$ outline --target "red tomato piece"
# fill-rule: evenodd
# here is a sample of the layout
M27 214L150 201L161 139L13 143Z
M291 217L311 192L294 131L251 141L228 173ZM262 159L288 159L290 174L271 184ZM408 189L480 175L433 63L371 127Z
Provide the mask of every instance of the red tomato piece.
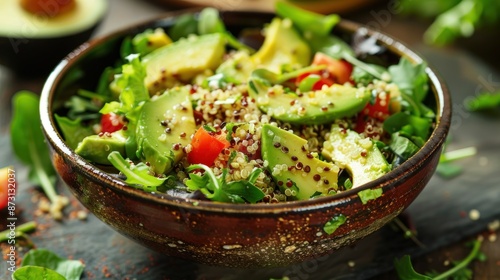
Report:
M123 128L125 124L123 117L114 113L110 113L106 114L101 115L101 132L107 133L105 132L111 133L119 130Z
M192 139L191 144L191 151L187 155L187 159L189 163L194 164L203 164L209 166L213 166L214 162L220 153L226 148L230 146L230 144L225 138L225 134L220 134L212 133L207 131L201 126L197 131Z
M15 190L15 181L11 180L11 182L9 182L9 170L13 168L11 167L7 167L0 169L0 210L5 208L8 204L8 192L9 188L12 189L12 185L13 186Z
M368 103L361 113L363 114L382 121L386 119L390 114L389 109L390 97L389 93L388 93L383 92L376 96L375 101L373 104L370 102Z
M327 65L327 68L326 68L336 83L343 84L350 81L350 79L352 73L353 67L348 61L335 59L325 54L319 52L315 54L313 60L312 65Z

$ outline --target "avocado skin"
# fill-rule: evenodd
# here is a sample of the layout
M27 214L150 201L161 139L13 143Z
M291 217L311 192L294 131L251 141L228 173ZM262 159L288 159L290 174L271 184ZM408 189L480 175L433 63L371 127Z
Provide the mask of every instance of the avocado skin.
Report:
M86 137L80 142L75 150L76 153L86 159L97 164L102 164L109 165L111 164L108 159L108 155L114 151L118 151L123 157L126 154L125 149L126 138L123 134L123 129L109 134L108 133L101 135L91 135Z
M250 80L249 92L252 97L256 99L259 108L276 119L294 124L299 124L312 125L329 123L341 118L350 117L361 111L370 100L371 94L367 90L336 84L320 90L307 92L299 94L286 92L282 85L275 85L270 87L258 80Z
M61 61L81 44L89 39L95 30L100 25L100 20L89 28L76 33L60 37L42 38L25 38L0 36L0 65L5 66L14 73L19 76L34 77L40 77L45 76L51 72L57 65Z
M189 97L190 93L188 87L177 87L167 91L156 99L148 101L144 104L140 115L138 121L136 132L138 147L138 156L150 164L152 170L157 174L168 173L173 167L185 154L183 148L191 142L191 135L195 134L196 128L192 106ZM169 132L165 131L169 128Z
M267 163L267 167L282 192L286 194L291 190L296 193L288 198L300 200L306 200L319 193L325 195L331 190L337 189L339 167L332 163L326 162L312 156L305 147L308 141L290 132L268 124L264 124L262 128L262 146L261 151L263 160ZM287 186L288 181L293 182L293 186Z
M334 162L341 167L346 169L352 177L353 188L374 180L383 175L390 170L390 166L376 145L368 138L364 138L356 132L338 124L333 124L329 138L325 141L322 153L324 157Z

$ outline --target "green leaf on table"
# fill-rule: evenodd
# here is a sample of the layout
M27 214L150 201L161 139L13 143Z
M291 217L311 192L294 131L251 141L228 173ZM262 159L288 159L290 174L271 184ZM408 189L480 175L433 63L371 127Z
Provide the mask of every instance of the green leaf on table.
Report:
M394 264L397 273L399 277L399 279L406 280L432 280L432 278L425 275L420 274L415 271L411 262L410 256L406 255L405 255L400 259L395 259Z
M12 280L31 280L35 279L50 280L66 280L66 278L60 274L53 270L45 267L35 266L27 265L29 266L24 266L16 269L12 275Z
M497 93L483 93L470 100L466 103L466 108L470 111L484 111L496 109L500 108L500 92L495 92Z
M39 112L39 97L34 93L27 91L20 91L15 94L13 98L13 115L10 129L12 146L15 154L18 159L29 168L29 178L32 183L42 186L45 193L53 203L57 195L54 186L56 178L56 173L52 164L49 152L41 126L41 122Z
M79 280L84 269L84 265L81 261L77 260L72 260L64 259L60 257L54 253L48 250L44 249L34 249L29 251L25 255L21 264L21 268L29 266L34 267L40 267L49 269L55 271L63 277L62 279L73 280ZM45 279L60 279L58 278L42 278ZM26 278L29 279L41 279L39 278Z

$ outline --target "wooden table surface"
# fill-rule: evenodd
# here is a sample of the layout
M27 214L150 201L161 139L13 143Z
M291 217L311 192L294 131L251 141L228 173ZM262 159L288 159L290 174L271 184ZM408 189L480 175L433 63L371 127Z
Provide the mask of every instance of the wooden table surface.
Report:
M451 147L458 148L481 144L481 157L463 161L463 165L469 169L466 174L451 180L433 178L430 185L409 209L408 216L415 219L419 236L428 247L423 250L410 241L399 238L386 228L361 241L357 248L343 250L353 260L328 270L329 264L319 264L317 269L304 274L297 274L290 279L397 279L392 267L390 256L406 253L413 255L416 271L423 272L432 270L441 271L448 269L450 261L463 258L470 251L466 243L481 234L485 239L481 249L488 258L483 262L476 262L470 266L474 272L474 279L500 279L500 240L496 239L495 231L488 230L488 224L500 220L500 209L496 210L500 192L494 190L500 187L499 161L500 147L498 139L494 137L500 127L499 115L490 116L472 115L463 111L462 102L466 96L480 90L500 90L500 62L494 44L490 43L494 31L486 30L446 48L435 48L422 43L422 35L428 23L412 18L402 17L386 1L343 15L343 17L367 24L399 39L422 54L439 71L449 84L453 94L457 97L454 101L454 125L450 133L457 136ZM90 214L87 222L71 220L60 223L51 222L33 213L35 206L29 205L31 197L39 195L37 187L26 185L21 198L26 204L22 215L28 220L33 218L47 225L34 236L33 240L38 247L74 244L65 249L57 247L56 251L84 261L87 265L84 275L84 279L121 279L125 278L152 279L269 279L269 275L290 271L286 269L263 273L253 271L246 274L233 270L219 270L196 265L195 272L174 272L177 267L191 268L189 264L157 255L116 234ZM8 146L8 127L10 119L10 99L17 90L26 89L40 93L45 77L17 77L7 70L0 68L0 165L17 164ZM105 20L95 36L103 35L125 26L162 14L170 8L142 1L126 0L110 0L110 10ZM93 225L92 232L112 236L104 244L94 241L95 245L87 247L78 238L88 241L77 229ZM481 219L473 221L468 218L469 210L480 209ZM443 201L454 198L454 194L466 198L448 206L441 205ZM137 256L126 259L121 255L128 250ZM132 262L133 268L119 266L118 262ZM478 162L490 156L488 166L481 166ZM95 248L106 245L111 246L122 245L121 251L114 248ZM377 242L382 243L372 252L363 252L364 248L374 248ZM484 174L486 182L482 185L482 177L473 177L473 173ZM479 187L483 187L475 192L467 192L467 188ZM482 194L476 200L470 195L478 192ZM4 275L3 262L0 266L0 278ZM73 208L82 209L78 202L74 202ZM489 132L477 130L484 125ZM431 200L438 195L443 198ZM97 251L106 253L98 255Z

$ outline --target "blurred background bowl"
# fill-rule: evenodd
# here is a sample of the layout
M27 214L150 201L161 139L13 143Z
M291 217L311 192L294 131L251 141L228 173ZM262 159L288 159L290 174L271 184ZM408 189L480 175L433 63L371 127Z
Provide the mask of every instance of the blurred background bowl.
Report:
M40 108L43 128L56 170L74 195L96 216L117 231L141 244L161 253L211 265L247 268L289 265L331 253L337 249L350 244L377 230L397 216L419 195L435 171L450 124L451 114L450 96L444 83L431 68L426 68L432 93L428 95L427 104L437 110L436 125L429 139L420 151L399 167L376 180L362 186L336 195L309 200L275 204L242 205L217 203L143 192L130 186L111 174L83 159L67 146L54 121L54 114L70 96L74 95L79 88L91 89L95 87L99 76L105 67L113 64L119 57L120 44L124 38L150 28L171 26L183 11L178 11L155 20L126 29L92 41L81 46L62 61L47 80L42 93ZM228 29L236 33L246 27L261 27L272 19L273 14L254 12L228 11L220 13ZM416 63L423 61L421 57L394 39L375 31L365 30L387 49L385 56L390 61L397 61L403 55ZM362 27L352 22L343 21L333 30L338 35L349 40L355 31ZM362 190L380 188L384 191L382 196L363 205L357 193ZM327 234L323 229L326 223L341 214L348 218L333 234Z

